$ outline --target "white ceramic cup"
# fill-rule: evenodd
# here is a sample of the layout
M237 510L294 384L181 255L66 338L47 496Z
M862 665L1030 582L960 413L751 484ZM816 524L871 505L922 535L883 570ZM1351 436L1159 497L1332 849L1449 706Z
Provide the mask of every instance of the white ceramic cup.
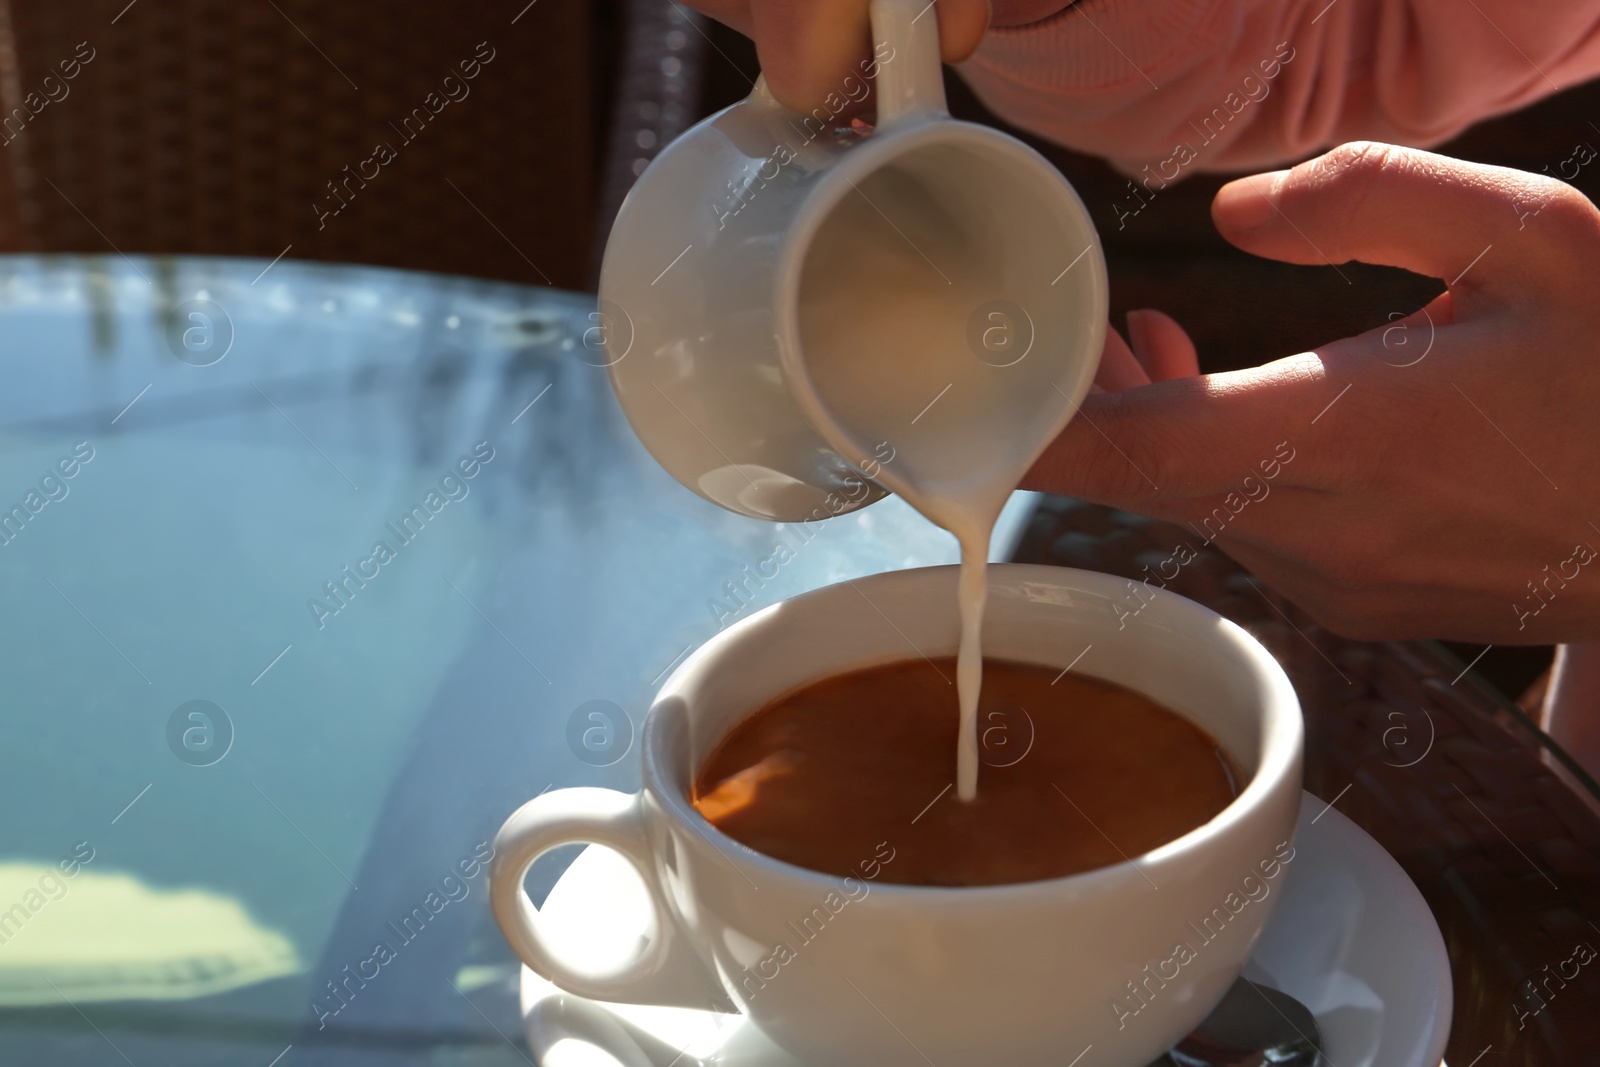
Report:
M1278 897L1254 898L1292 838L1301 797L1302 721L1293 688L1271 654L1239 627L1184 597L1144 589L1135 600L1125 579L1085 571L1011 564L992 566L984 635L986 656L1073 670L1129 686L1186 716L1216 738L1248 778L1239 796L1211 822L1127 863L1054 880L956 889L842 880L761 855L725 836L696 812L688 799L693 773L733 725L777 696L829 675L910 657L952 655L958 643L955 567L889 572L821 589L768 608L716 635L680 665L661 688L642 729L643 788L635 795L594 788L561 789L531 800L508 819L497 837L490 898L499 926L527 965L566 991L598 1000L740 1011L778 1044L811 1065L1061 1067L1089 1049L1079 1067L1142 1067L1192 1029L1227 992ZM637 957L609 974L584 972L552 951L521 883L534 859L553 848L579 841L613 848L636 866L651 896L656 921Z
M758 81L750 97L702 121L664 149L639 178L618 211L604 255L594 327L585 335L586 360L608 366L620 405L645 448L681 483L719 505L753 517L797 522L843 514L904 488L897 480L918 437L959 457L1002 433L1041 449L1062 430L1091 385L1104 342L1108 287L1100 243L1088 212L1061 174L1034 150L994 128L951 120L946 113L935 8L925 0L872 0L873 56L810 116L787 110ZM864 135L834 120L876 83L877 126ZM937 413L917 418L939 396Z

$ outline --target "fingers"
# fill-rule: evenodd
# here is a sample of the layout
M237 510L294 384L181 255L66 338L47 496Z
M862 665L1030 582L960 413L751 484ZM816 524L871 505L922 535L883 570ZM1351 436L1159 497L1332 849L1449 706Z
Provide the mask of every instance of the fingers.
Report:
M1309 463L1290 468L1320 411L1337 398L1346 383L1329 379L1323 355L1307 353L1242 371L1176 379L1086 398L1077 415L1029 472L1021 487L1065 494L1146 513L1166 502L1236 490L1248 475L1305 483Z
M822 105L829 93L842 93L846 79L855 77L871 52L868 6L865 0L811 0L801 5L788 0L751 0L751 24L762 73L776 98L790 109L807 113Z
M1042 21L1063 11L1077 0L993 0L992 26L1003 28L1015 28Z
M688 7L733 29L747 37L753 37L753 26L751 18L751 0L685 0Z
M1408 148L1361 142L1344 145L1292 169L1240 179L1223 186L1212 205L1213 219L1222 235L1244 250L1268 258L1304 265L1353 261L1399 267L1474 289L1526 286L1529 273L1539 278L1571 267L1550 253L1551 241L1571 241L1573 225L1586 229L1589 241L1600 231L1593 205L1564 183L1519 171L1474 164ZM1538 215L1539 239L1530 238L1527 228L1533 215Z
M942 61L946 63L959 63L970 57L978 48L991 22L992 12L989 0L938 0L937 11L939 22Z
M1116 329L1108 327L1103 351L1094 384L1106 392L1118 392L1150 383L1150 379L1130 348Z
M1102 392L1120 392L1157 381L1199 374L1195 347L1180 325L1162 312L1146 309L1129 312L1128 319L1129 342L1114 328L1108 328L1104 347L1094 384Z
M1127 318L1129 340L1133 352L1151 381L1160 381L1199 374L1196 348L1183 327L1165 313L1152 309L1129 311Z
M829 95L846 96L872 53L868 0L810 0L802 4L787 0L697 0L696 7L754 38L762 71L774 96L787 107L806 114L824 106ZM942 60L956 63L975 52L990 21L988 0L937 0L935 11L938 18Z

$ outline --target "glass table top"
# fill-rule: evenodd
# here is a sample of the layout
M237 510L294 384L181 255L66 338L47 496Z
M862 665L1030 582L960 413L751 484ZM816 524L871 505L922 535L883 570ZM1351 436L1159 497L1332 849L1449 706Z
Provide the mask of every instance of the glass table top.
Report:
M635 733L655 686L687 652L736 617L806 589L878 570L956 561L955 542L896 500L801 530L727 514L678 486L642 451L616 406L589 331L592 297L449 277L259 260L0 256L0 574L5 695L0 744L0 1063L74 1065L524 1064L512 956L487 913L484 860L497 825L517 804L551 786L636 786ZM1029 501L1017 495L994 542L1001 558L1020 531ZM537 900L570 856L542 860L529 882Z

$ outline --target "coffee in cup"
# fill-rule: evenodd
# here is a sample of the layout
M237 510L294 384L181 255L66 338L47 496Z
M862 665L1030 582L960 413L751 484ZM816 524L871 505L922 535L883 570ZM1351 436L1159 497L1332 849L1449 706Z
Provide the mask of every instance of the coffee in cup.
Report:
M784 694L735 725L699 768L692 797L695 808L723 833L760 853L824 874L860 877L863 857L873 857L878 882L941 886L981 886L1058 878L1123 862L1176 839L1217 816L1235 797L1240 776L1229 757L1202 728L1138 692L1109 682L1023 662L990 660L984 664L984 688L978 714L984 772L976 800L963 803L952 793L954 748L958 726L954 658L896 660L824 678Z

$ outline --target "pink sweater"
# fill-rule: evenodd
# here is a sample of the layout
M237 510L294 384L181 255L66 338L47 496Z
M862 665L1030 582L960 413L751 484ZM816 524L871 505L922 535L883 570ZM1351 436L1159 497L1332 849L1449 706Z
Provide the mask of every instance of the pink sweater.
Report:
M1085 0L1053 16L1021 28L993 30L959 71L989 108L1016 125L1074 149L1102 155L1128 174L1160 175L1165 182L1195 170L1246 170L1281 165L1342 141L1368 139L1422 146L1440 143L1479 119L1510 111L1600 73L1600 2L1577 0L1265 0ZM1595 136L1593 128L1574 129L1574 141Z

